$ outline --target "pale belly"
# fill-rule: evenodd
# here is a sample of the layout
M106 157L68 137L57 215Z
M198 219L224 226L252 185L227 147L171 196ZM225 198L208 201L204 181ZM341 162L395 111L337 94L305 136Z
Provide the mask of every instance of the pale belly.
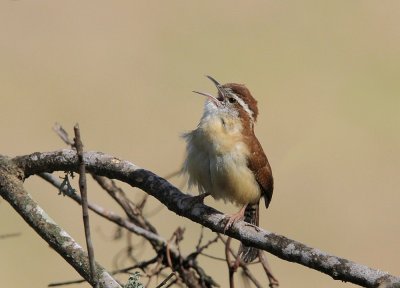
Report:
M215 199L221 199L242 205L250 203L258 203L261 196L259 185L255 179L253 173L247 166L245 159L235 158L234 155L226 154L224 155L215 157L210 159L210 173L212 186L211 193Z
M216 199L221 199L241 205L257 203L262 195L259 186L252 172L247 166L247 159L248 151L245 145L240 141L229 141L232 143L219 143L204 141L198 142L194 137L190 137L189 142L193 141L188 152L187 158L183 169L188 173L190 186L198 186L200 193L209 193Z

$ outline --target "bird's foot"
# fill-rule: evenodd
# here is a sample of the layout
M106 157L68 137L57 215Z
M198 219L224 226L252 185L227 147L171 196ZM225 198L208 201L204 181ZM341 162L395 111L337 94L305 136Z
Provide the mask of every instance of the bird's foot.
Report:
M244 219L244 215L245 209L247 205L244 205L240 211L231 215L225 217L225 219L228 219L227 223L225 225L224 229L224 233L229 229L230 229L235 222L239 221Z
M227 216L224 218L228 220L226 224L225 225L224 229L224 233L229 229L231 228L234 223L243 219L244 217L244 215L239 215L239 213L235 213L235 214Z

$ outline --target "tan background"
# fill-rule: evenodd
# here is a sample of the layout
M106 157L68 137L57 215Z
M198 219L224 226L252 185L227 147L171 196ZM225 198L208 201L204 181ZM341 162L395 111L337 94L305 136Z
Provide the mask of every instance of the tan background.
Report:
M66 147L50 129L56 120L71 132L76 121L80 123L86 149L106 152L131 161L163 176L178 169L183 158L184 144L179 136L182 132L194 128L202 112L203 99L191 93L193 89L214 92L211 82L202 76L208 73L222 82L245 82L259 102L260 115L256 132L270 159L276 182L275 194L269 210L262 212L261 226L328 252L399 275L400 197L399 189L400 141L400 1L296 1L290 4L284 1L127 1L0 1L0 134L0 154L15 155L60 149ZM19 238L0 240L0 269L1 287L45 287L49 282L76 279L76 273L27 226L5 201L0 201L0 234L22 232ZM53 218L83 244L79 207L39 179L33 178L26 181L26 187ZM283 287L352 287L309 269L269 256L270 262ZM125 244L124 240L112 242L113 227L92 216L96 253L100 262L111 270L114 266L113 257ZM192 251L199 234L200 227L164 209L151 219L167 239L178 225L186 227L183 252ZM225 288L227 276L225 264L201 258L206 270ZM89 182L90 196L93 201L119 211L96 185ZM207 200L208 204L229 213L237 208ZM222 249L217 247L209 252L222 257ZM135 200L140 191L127 189ZM260 279L266 281L259 268L254 268ZM175 185L183 181L175 179Z

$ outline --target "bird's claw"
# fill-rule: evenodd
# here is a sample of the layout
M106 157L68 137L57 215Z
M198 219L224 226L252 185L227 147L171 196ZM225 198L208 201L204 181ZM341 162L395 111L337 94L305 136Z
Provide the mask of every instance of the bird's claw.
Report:
M224 230L224 234L225 234L227 230L231 228L236 222L241 220L245 217L240 213L237 213L232 215L226 216L223 218L228 220L226 224L225 225Z
M256 232L260 232L261 231L259 227L254 225L254 224L249 223L245 223L245 226L248 226L254 228Z

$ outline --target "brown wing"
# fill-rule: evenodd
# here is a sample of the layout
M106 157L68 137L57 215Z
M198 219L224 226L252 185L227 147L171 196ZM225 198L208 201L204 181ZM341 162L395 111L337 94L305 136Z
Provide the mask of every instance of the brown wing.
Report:
M253 141L246 141L250 150L250 156L248 160L248 166L253 172L255 176L256 180L260 186L265 203L267 209L272 199L273 191L273 180L272 171L267 158L263 150L261 145L258 140L253 133L253 137L246 138L249 140L251 139Z
M262 147L254 133L254 122L258 113L256 101L251 95L247 88L246 89L243 85L227 84L240 97L247 103L253 112L253 120L245 109L239 109L238 112L244 128L242 132L244 135L244 140L249 148L250 154L248 161L248 166L250 170L252 170L259 185L262 191L262 195L264 198L266 207L268 208L273 192L273 180L271 168Z

